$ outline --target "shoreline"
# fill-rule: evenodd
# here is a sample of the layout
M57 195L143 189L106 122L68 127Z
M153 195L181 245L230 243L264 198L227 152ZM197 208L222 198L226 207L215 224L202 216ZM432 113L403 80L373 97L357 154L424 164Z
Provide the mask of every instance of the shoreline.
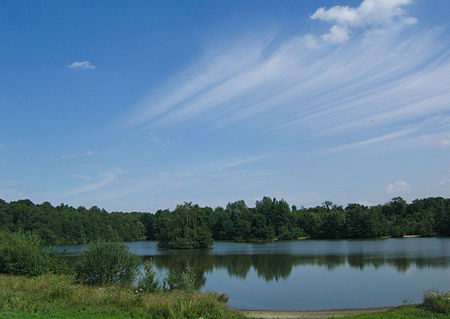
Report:
M345 309L312 310L283 310L279 311L275 310L235 310L248 318L276 319L282 319L280 318L290 319L323 318L353 316L366 314L373 313L380 313L388 311L397 307L379 307L375 308L367 308Z

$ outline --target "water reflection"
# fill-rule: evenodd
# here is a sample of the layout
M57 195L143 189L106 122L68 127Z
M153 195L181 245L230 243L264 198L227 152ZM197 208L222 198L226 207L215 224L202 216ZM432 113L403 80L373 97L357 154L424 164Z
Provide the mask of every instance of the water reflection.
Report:
M421 302L424 289L448 290L450 255L450 238L410 238L408 239L315 241L316 240L282 242L259 244L216 242L212 249L190 250L162 250L157 248L156 242L138 242L128 243L130 251L145 258L151 258L155 269L163 276L169 272L181 273L188 264L196 270L196 288L221 292L230 295L229 305L238 309L270 309L285 310L308 309L341 309L348 308L394 306L400 305L402 295L415 303ZM60 248L71 263L75 261L83 246L66 246Z
M266 281L277 281L281 279L287 279L295 267L306 266L319 266L331 271L338 267L346 266L363 271L367 267L372 267L376 269L381 267L388 266L398 272L403 273L407 272L410 267L414 266L420 269L429 268L446 268L449 264L449 260L444 257L436 257L432 258L426 257L396 257L373 256L361 254L354 254L345 256L341 255L307 255L275 254L260 254L248 255L240 254L218 255L213 254L211 250L185 250L179 251L175 254L157 255L151 257L154 265L158 270L180 272L185 268L186 263L194 267L197 273L198 289L205 283L205 273L209 273L216 269L226 269L229 276L238 278L245 279L253 266L259 278L263 278Z
M157 248L156 242L138 242L128 243L130 249L133 253L152 259L154 265L157 270L165 272L181 272L188 263L196 269L199 289L205 282L205 273L209 273L215 270L225 269L230 277L246 279L251 269L254 269L258 277L268 281L276 281L288 279L295 267L312 266L322 267L326 271L333 271L339 266L362 271L368 267L375 269L387 266L398 273L406 273L412 266L419 269L438 268L448 268L450 261L449 238L417 238L413 239L365 240L357 241L344 240L330 241L292 241L263 244L252 244L225 242L216 242L213 249L175 250L163 250ZM68 259L74 259L80 252L83 246L61 246L60 249Z

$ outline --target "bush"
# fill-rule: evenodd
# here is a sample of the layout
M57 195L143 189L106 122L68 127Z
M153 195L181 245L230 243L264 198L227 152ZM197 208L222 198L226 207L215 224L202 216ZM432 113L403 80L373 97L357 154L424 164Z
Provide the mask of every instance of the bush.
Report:
M52 257L44 248L41 240L36 234L26 234L22 232L11 233L9 232L0 232L0 273L16 275L25 275L36 276L51 271L56 264Z
M79 281L88 284L132 284L137 275L139 266L141 262L139 257L130 253L124 244L100 242L88 245L86 249L82 251L81 255L75 267L75 278Z
M153 292L159 289L159 281L157 278L156 273L153 269L152 261L151 260L144 262L144 274L142 278L139 283L138 288L141 289L146 292Z
M195 291L195 287L196 277L195 269L188 264L183 272L179 273L170 272L166 280L167 285L170 290L179 289L191 293Z
M443 293L439 293L433 290L426 292L424 298L424 306L428 308L433 311L441 313L448 314L450 313L450 294L449 292L445 294Z

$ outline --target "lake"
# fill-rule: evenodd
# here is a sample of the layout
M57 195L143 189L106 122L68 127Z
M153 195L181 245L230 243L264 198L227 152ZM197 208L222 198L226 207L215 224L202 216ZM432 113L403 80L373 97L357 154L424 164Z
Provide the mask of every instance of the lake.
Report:
M431 289L448 292L450 285L450 238L402 238L398 239L357 240L313 240L291 241L257 244L216 241L212 249L182 250L158 249L156 242L152 241L127 243L131 252L152 259L155 270L165 275L168 271L182 271L187 263L195 268L197 275L197 288L207 291L214 291L227 294L230 298L228 304L235 309L258 310L309 310L363 308L397 306L404 302L413 303L422 303L424 291ZM66 256L78 256L83 246L60 246Z

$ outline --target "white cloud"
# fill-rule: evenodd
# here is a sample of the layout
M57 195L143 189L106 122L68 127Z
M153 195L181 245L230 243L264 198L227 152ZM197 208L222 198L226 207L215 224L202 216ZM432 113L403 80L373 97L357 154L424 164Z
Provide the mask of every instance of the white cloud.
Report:
M448 109L448 95L450 63L448 56L442 55L438 47L438 34L417 34L406 40L400 38L395 30L389 35L374 34L338 51L311 53L307 46L316 46L314 38L291 39L265 57L253 60L232 74L224 72L221 81L206 81L212 71L201 68L172 88L171 92L156 92L139 103L139 111L129 123L133 125L150 125L154 128L174 126L193 119L218 125L222 123L226 125L272 111L271 121L266 128L293 123L303 124L308 117L318 122L322 119L336 123L336 125L327 125L329 129L336 126L346 129L364 126L374 126L407 118L432 114ZM205 83L196 87L195 94L179 95L197 79L203 78ZM224 57L215 59L224 61L233 60L232 56L225 53ZM279 121L284 114L284 123Z
M321 43L319 39L315 36L311 34L307 34L303 36L306 46L307 47L310 49L312 49L316 50L321 48Z
M345 42L349 40L348 29L345 27L340 26L336 25L334 25L330 28L330 32L322 35L321 37L326 43L337 44Z
M226 50L213 50L215 54L206 56L171 80L161 89L157 89L138 103L136 112L127 119L130 126L141 126L163 136L167 130L176 126L182 131L192 129L198 130L217 129L234 126L248 134L264 134L270 131L295 135L298 140L326 135L332 137L347 133L347 137L339 138L342 145L335 147L334 151L349 149L377 143L417 137L422 135L431 134L442 137L442 143L433 143L434 146L445 146L447 127L435 128L433 124L422 125L416 124L433 117L440 117L449 111L450 61L444 31L437 29L410 33L400 26L401 21L410 19L402 8L410 1L364 1L359 7L327 12L325 8L312 16L335 23L326 35L318 36L312 34L300 35L271 42L268 36L256 36L247 42L240 40ZM359 136L361 132L374 138L349 144L348 137ZM363 36L350 38L353 27L365 25ZM337 48L323 46L332 43L347 43ZM342 18L337 19L337 13L342 12ZM392 132L383 136L378 132L387 132Z
M418 22L417 18L411 17L405 17L405 13L402 7L411 3L411 0L364 0L359 7L354 8L347 6L335 6L328 9L322 7L316 10L316 12L309 17L313 20L319 20L335 24L330 29L329 33L323 34L321 37L325 44L339 44L348 41L349 38L350 28L361 27L387 25L393 22L397 18L401 18L400 23L404 25L411 25Z
M398 194L407 192L411 189L410 188L409 184L405 181L400 180L393 183L389 184L385 187L385 191L391 194Z
M72 69L83 70L89 70L89 69L93 70L97 67L94 65L90 63L92 62L88 61L84 61L80 62L76 61L69 65L68 68Z
M87 151L83 153L77 154L73 154L61 155L60 159L69 159L85 157L93 156L94 154L95 153L90 150Z
M369 207L374 206L373 204L367 201L358 201L357 203L361 205Z
M312 19L316 19L340 25L345 25L354 27L357 26L363 26L377 24L383 24L390 23L396 17L401 17L405 15L405 13L402 7L411 3L411 0L364 0L357 9L346 6L337 6L327 9L322 7L316 10L314 14L309 17Z
M402 22L403 24L410 25L416 24L418 23L418 19L414 17L409 17L405 18Z

